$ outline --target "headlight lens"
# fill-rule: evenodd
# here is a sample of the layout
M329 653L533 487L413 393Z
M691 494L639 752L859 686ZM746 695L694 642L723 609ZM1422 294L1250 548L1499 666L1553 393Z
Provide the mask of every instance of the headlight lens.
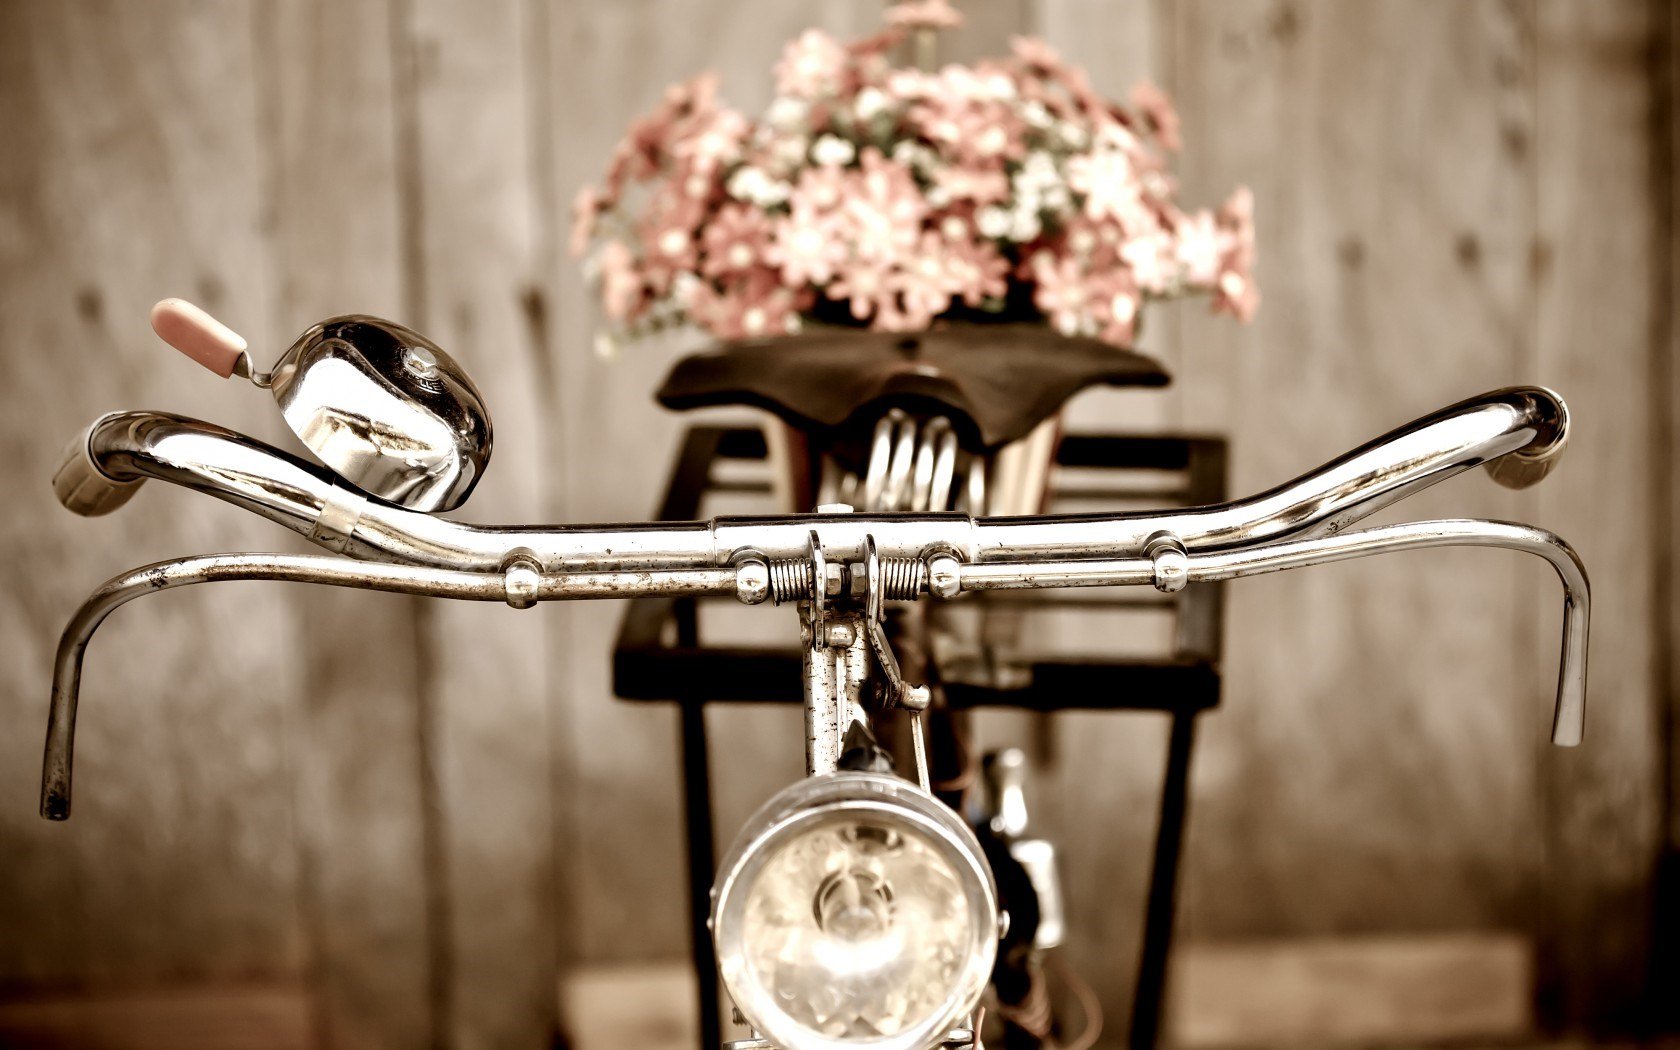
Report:
M881 774L846 772L802 781L777 795L750 820L722 866L713 901L713 927L723 981L745 1018L771 1042L788 1050L832 1050L866 1045L877 1050L921 1050L936 1043L974 1007L990 975L997 947L997 905L991 877L971 832L950 810L909 782Z

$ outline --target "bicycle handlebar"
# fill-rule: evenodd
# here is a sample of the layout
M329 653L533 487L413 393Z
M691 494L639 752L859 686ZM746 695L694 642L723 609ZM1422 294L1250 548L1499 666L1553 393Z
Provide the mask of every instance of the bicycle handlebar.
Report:
M321 469L230 430L183 417L143 411L102 416L83 434L53 481L63 503L80 514L105 513L126 501L148 477L200 490L269 518L332 550L359 560L263 554L205 556L152 565L117 577L92 594L68 625L59 644L43 774L41 812L50 819L68 818L73 732L82 657L92 633L112 610L142 593L228 578L284 580L475 600L504 600L520 608L544 600L672 594L732 595L749 604L802 599L844 588L846 573L816 578L812 560L856 564L872 544L886 567L887 598L993 589L1150 584L1168 592L1200 580L1220 580L1397 550L1456 545L1506 547L1544 557L1558 573L1566 595L1553 741L1565 747L1580 742L1583 728L1590 590L1583 565L1564 541L1546 531L1502 522L1436 520L1344 533L1344 527L1426 486L1483 463L1506 485L1530 485L1552 468L1567 436L1567 411L1558 396L1540 388L1510 388L1459 403L1387 434L1307 475L1247 500L1179 511L1079 516L975 519L959 514L808 514L601 526L485 527L402 509L353 492Z

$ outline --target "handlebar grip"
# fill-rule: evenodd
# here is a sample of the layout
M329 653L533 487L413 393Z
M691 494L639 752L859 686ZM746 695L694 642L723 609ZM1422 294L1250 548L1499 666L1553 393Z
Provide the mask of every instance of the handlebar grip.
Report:
M66 449L61 463L52 479L53 488L62 506L78 515L89 517L108 514L126 503L143 482L140 478L124 481L111 478L100 469L92 456L90 442L94 431L111 418L112 413L98 418L75 438Z
M1485 463L1484 468L1497 483L1508 488L1521 490L1538 483L1557 466L1569 436L1569 412L1566 404L1560 396L1547 388L1535 387L1530 390L1543 404L1541 434L1529 445Z

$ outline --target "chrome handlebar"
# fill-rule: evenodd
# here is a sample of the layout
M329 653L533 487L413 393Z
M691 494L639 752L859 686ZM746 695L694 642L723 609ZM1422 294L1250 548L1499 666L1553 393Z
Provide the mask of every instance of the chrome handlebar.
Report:
M1196 581L1221 580L1392 551L1455 545L1504 547L1542 556L1554 567L1565 589L1565 612L1553 741L1568 747L1582 739L1590 591L1584 568L1567 544L1549 532L1518 524L1467 520L1417 522L1345 533L1346 526L1424 487L1482 463L1505 485L1531 485L1554 466L1567 435L1567 411L1557 394L1531 387L1502 390L1462 402L1404 426L1296 480L1249 499L1210 507L1153 513L977 519L958 514L808 514L601 526L489 527L456 522L368 498L316 466L213 424L161 413L133 412L103 416L84 432L53 481L62 503L80 514L100 514L124 502L149 477L201 491L265 516L350 559L266 554L214 555L161 563L118 576L94 593L71 620L59 644L43 771L41 813L52 820L68 818L75 714L82 656L94 630L113 609L142 594L197 583L236 579L286 580L528 606L542 600L671 595L733 595L748 604L830 595L862 584L866 548L878 550L888 598L947 597L976 590L1149 584L1170 592Z

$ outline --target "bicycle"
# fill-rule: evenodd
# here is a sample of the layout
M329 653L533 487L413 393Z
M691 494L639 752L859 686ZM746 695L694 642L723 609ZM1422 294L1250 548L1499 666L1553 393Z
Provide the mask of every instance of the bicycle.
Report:
M986 855L972 829L930 791L925 723L931 692L904 676L883 623L886 604L1009 589L1149 586L1162 591L1378 554L1451 546L1503 547L1542 557L1557 573L1565 595L1553 742L1579 744L1584 725L1590 590L1583 564L1563 539L1530 525L1477 519L1428 520L1350 530L1349 526L1414 492L1479 464L1514 488L1536 483L1554 467L1568 436L1568 409L1556 394L1538 387L1509 388L1469 399L1411 422L1297 479L1242 501L1162 512L987 518L954 511L908 512L829 506L812 513L610 525L479 526L434 516L462 505L489 461L490 417L466 373L441 349L400 325L360 316L331 319L306 331L268 374L256 371L242 341L199 311L166 300L153 320L161 335L222 376L240 375L274 392L284 416L325 469L214 424L154 411L101 415L75 440L53 483L62 504L83 516L114 512L148 479L168 482L245 507L312 540L334 556L236 553L177 558L122 573L95 590L72 617L58 645L43 767L41 815L67 820L82 656L99 624L116 608L147 593L227 579L301 582L530 607L542 601L663 595L732 597L746 605L794 605L804 651L805 778L772 797L741 832L719 868L710 917L723 982L751 1034L735 1050L903 1050L979 1046L981 1005L1008 923ZM889 709L908 715L915 781L896 776L870 727Z

